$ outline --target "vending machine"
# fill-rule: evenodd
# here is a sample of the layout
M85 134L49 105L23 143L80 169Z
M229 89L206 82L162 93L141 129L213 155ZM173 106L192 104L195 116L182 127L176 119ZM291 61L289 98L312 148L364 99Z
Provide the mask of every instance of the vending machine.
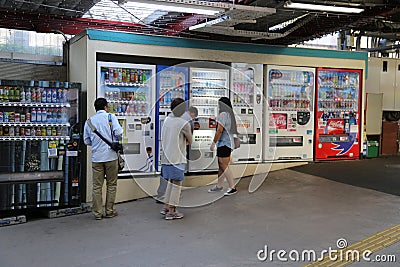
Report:
M360 111L361 87L361 70L317 68L317 77L318 79L316 96L316 117L315 126L316 130L315 137L315 160L358 159L360 150L361 110Z
M236 163L243 163L260 162L262 159L262 133L261 129L262 125L262 115L263 95L262 91L263 85L263 64L232 63L231 88L230 94L234 113L236 118L237 126L239 134L238 135L241 141L241 145L233 154L233 161Z
M107 62L103 62L97 61L97 93L98 97L105 97L109 104L109 112L115 114L123 129L123 139L124 155L126 162L124 171L134 172L138 174L156 171L154 165L151 165L151 161L154 157L155 149L155 113L156 80L154 77L156 69L154 65L144 65L123 63Z
M156 108L157 112L156 121L156 129L157 131L156 136L158 136L158 141L156 144L156 152L155 165L157 171L161 171L161 159L163 151L161 145L161 132L164 120L171 112L170 106L173 100L178 97L183 99L187 102L188 90L188 68L186 67L157 65L157 95Z
M188 172L210 171L214 171L218 169L218 165L216 155L216 151L210 151L210 146L214 137L217 123L216 122L216 118L218 114L218 99L222 97L229 97L229 69L224 69L190 68L190 74L189 105L197 107L199 114L194 123L193 141L189 151L189 155Z
M21 209L35 207L76 206L81 204L82 169L81 154L81 132L82 120L80 94L82 84L65 82L48 81L0 80L0 194L0 210Z
M292 160L303 161L313 161L314 116L313 111L314 79L315 70L310 68L268 65L265 72L266 82L266 93L268 101L264 124L265 126L266 144L264 148L264 159L268 161L288 161Z

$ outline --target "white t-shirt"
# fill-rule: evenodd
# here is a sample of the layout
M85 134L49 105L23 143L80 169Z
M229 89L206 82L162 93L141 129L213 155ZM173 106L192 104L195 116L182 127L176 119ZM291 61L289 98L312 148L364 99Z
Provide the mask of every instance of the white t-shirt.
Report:
M171 164L173 165L185 163L187 162L186 151L186 140L191 144L192 136L190 126L187 121L180 117L168 116L165 120L162 128L161 137L161 147L163 151L163 156L161 159L161 164Z

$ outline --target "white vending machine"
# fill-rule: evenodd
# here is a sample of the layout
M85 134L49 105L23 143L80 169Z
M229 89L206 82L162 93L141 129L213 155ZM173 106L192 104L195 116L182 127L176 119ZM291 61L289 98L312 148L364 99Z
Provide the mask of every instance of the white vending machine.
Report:
M97 96L106 98L109 104L109 112L115 114L124 130L123 139L124 155L126 162L124 171L132 172L136 174L154 172L155 170L154 162L155 144L155 91L156 79L152 77L155 73L155 66L123 63L107 62L99 62L97 64Z
M233 161L236 163L243 163L260 162L262 159L262 124L263 88L263 64L232 63L231 88L231 100L236 119L239 134L238 135L241 141L241 146L233 152Z
M288 161L292 160L301 161L313 161L314 115L315 69L310 68L268 65L265 69L266 91L268 102L264 116L265 133L267 134L266 143L264 147L264 160L271 161Z
M222 97L229 97L229 68L225 69L190 68L190 77L189 104L196 107L199 113L198 117L194 122L193 142L189 150L189 155L188 172L214 171L218 169L218 164L216 156L216 151L210 151L210 146L214 137L217 123L216 122L216 118L218 114L218 99Z

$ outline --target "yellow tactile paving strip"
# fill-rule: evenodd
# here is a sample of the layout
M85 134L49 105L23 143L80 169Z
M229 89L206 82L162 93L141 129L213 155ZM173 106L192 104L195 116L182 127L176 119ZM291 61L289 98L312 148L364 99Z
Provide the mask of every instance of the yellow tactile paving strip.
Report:
M338 254L336 255L340 255L339 253L343 253L342 255L346 255L346 251L358 251L359 255L363 255L364 251L368 250L374 253L383 249L391 245L400 241L400 224L399 224L366 238L362 240L352 244L342 249L338 249ZM349 265L355 262L355 259L343 257L343 261L339 260L334 261L330 259L329 255L325 255L325 257L320 261L312 262L303 266L304 267L312 267L316 266L329 267L341 267ZM363 261L362 256L360 256L360 261ZM372 259L375 257L370 255L370 258Z

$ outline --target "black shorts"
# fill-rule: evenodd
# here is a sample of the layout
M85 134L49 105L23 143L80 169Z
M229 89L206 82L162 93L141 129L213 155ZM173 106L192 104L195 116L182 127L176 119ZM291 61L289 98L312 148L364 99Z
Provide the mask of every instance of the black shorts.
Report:
M232 149L226 146L221 146L223 147L217 147L217 157L230 157L232 150Z

